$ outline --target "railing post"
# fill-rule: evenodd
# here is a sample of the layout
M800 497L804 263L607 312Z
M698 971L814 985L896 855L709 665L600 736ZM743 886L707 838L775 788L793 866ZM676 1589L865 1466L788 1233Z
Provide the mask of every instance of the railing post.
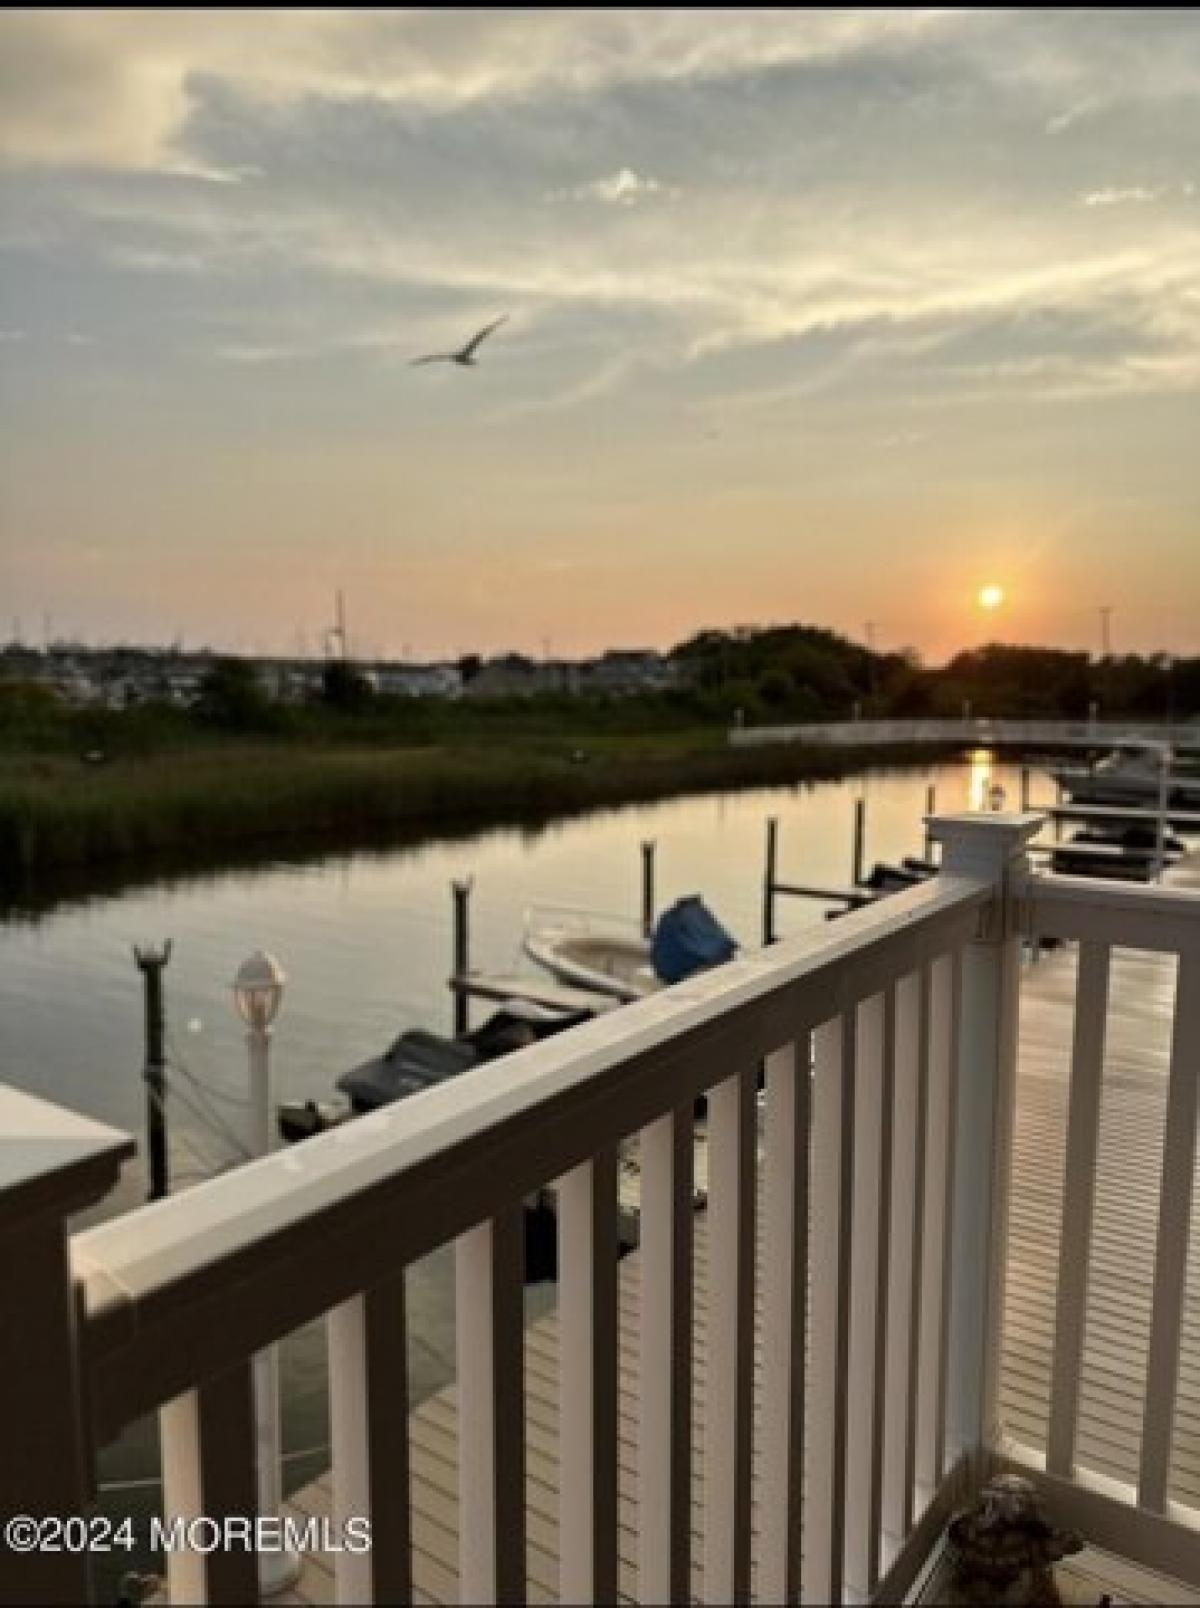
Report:
M83 1406L67 1218L105 1195L117 1179L121 1161L137 1148L128 1135L7 1087L0 1087L0 1288L4 1291L5 1313L0 1336L0 1514L65 1517L85 1514L93 1494L93 1473ZM0 1602L87 1602L91 1595L86 1555L67 1550L18 1552L10 1546L0 1549Z
M977 936L964 947L962 970L951 1263L946 1428L950 1463L963 1453L975 1453L995 1438L1016 1059L1021 937L1017 906L1030 870L1025 846L1041 827L1042 816L1028 812L1004 814L988 812L938 817L932 824L932 834L942 844L941 873L944 877L985 882L994 889L994 897L982 913Z

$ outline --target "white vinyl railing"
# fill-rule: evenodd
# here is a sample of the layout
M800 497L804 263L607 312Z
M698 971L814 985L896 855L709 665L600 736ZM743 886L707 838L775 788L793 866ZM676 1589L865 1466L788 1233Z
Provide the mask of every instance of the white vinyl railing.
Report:
M1138 1534L1127 1516L1117 1521L1125 1549L1193 1581L1200 1580L1200 1512L1183 1513L1167 1499L1173 1449L1186 1451L1195 1434L1190 1419L1182 1423L1177 1411L1200 1102L1200 892L1097 883L1082 878L1036 877L1029 882L1022 922L1029 937L1071 941L1079 946L1067 1104L1061 1225L1055 1287L1048 1419L1044 1448L1030 1448L1000 1432L1000 1446L1054 1479L1102 1491L1148 1519L1186 1519L1183 1524L1146 1523ZM1176 956L1161 1145L1161 1171L1135 1181L1157 1189L1148 1345L1144 1379L1126 1373L1125 1387L1141 1408L1135 1479L1127 1486L1091 1466L1078 1446L1081 1388L1087 1377L1086 1332L1098 1194L1102 1100L1105 1080L1110 984L1115 951ZM1141 1246L1131 1233L1120 1247L1132 1274Z
M254 1513L252 1358L302 1323L328 1314L334 1517L370 1516L373 1549L336 1556L338 1601L404 1601L412 1598L405 1269L439 1245L456 1244L460 1600L527 1599L521 1200L553 1182L559 1203L560 1414L558 1547L563 1601L687 1601L698 1570L704 1601L841 1601L847 1596L897 1600L994 1435L1022 919L1048 934L1083 924L1088 898L1063 880L1031 879L1024 848L1040 816L941 818L942 875L884 902L675 986L431 1091L66 1240L64 1217L109 1187L129 1140L11 1091L0 1092L0 1116L28 1137L0 1177L0 1275L25 1294L22 1322L1 1325L0 1417L14 1455L0 1458L0 1503L22 1512L86 1512L93 1495L94 1451L143 1414L159 1410L166 1510L174 1516ZM617 1152L628 1137L640 1137L642 1222L638 1266L636 1569L619 1557ZM259 1592L254 1555L230 1551L168 1557L172 1600L248 1602ZM1106 893L1098 943L1165 931L1191 946L1196 925L1162 892L1130 904ZM83 1559L0 1557L0 1580L15 1593L77 1601L89 1588ZM703 1270L697 1263L692 1184L694 1101L708 1094L708 1206ZM1178 1345L1178 1212L1171 1208L1156 1345L1168 1361ZM699 1444L692 1446L693 1329L702 1270L706 1347ZM1195 1106L1182 1069L1167 1143L1179 1171ZM1142 1496L1151 1504L1161 1488L1161 1429L1151 1434ZM1070 1371L1076 1294L1067 1280L1059 1367ZM1194 1064L1196 990L1183 1015L1181 1065ZM693 1476L702 1472L702 1539L693 1558ZM1094 1012L1102 968L1088 960L1083 1015ZM1081 1095L1071 1144L1087 1151L1088 1101ZM1054 1466L1070 1451L1068 1408L1054 1433ZM763 1143L755 1141L758 1070L766 1082ZM1085 1031L1076 1054L1085 1072L1095 1058Z

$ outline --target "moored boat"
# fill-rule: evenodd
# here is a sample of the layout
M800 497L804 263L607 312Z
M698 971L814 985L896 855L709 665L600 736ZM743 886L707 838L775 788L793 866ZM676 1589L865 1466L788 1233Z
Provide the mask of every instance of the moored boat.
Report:
M1187 810L1200 809L1200 776L1185 768L1159 744L1149 744L1133 752L1119 752L1102 761L1091 770L1078 767L1061 767L1050 773L1073 803L1103 806L1135 806Z
M590 1019L594 1013L587 1010L555 1011L518 999L508 1000L476 1029L453 1039L420 1028L403 1031L382 1055L360 1063L335 1080L342 1098L330 1101L309 1101L281 1103L277 1112L280 1135L288 1142L296 1142L350 1119L434 1087L465 1072Z
M637 1000L688 976L731 959L737 949L736 942L696 895L680 899L660 916L650 937L641 936L635 923L613 916L555 906L533 906L527 911L523 947L528 958L565 983L626 1002Z

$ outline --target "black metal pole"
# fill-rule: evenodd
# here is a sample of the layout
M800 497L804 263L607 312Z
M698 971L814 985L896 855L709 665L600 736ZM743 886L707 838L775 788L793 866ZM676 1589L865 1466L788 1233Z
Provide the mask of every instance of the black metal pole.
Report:
M469 997L464 987L470 966L469 903L472 886L471 879L452 882L454 912L453 931L454 953L453 957L454 975L457 985L454 990L454 1029L456 1036L465 1033L469 1025Z
M653 840L646 840L641 843L642 863L642 927L643 935L647 940L652 936L655 918L655 859L656 845Z
M854 827L852 857L852 888L861 886L863 878L866 800L861 797L854 800Z
M1021 772L1021 810L1026 813L1030 808L1030 773L1029 766L1024 766Z
M146 1087L148 1167L148 1200L164 1198L169 1191L167 1132L165 1109L165 1023L162 972L170 959L171 943L168 939L161 951L134 949L135 958L144 980L146 1057L144 1071Z
M933 845L933 839L929 819L934 815L936 807L936 787L932 783L927 785L925 814L926 818L924 836L924 857L926 861L932 861Z
M764 947L772 944L775 940L774 913L777 861L778 818L767 819L766 857L763 892L763 920L762 927Z

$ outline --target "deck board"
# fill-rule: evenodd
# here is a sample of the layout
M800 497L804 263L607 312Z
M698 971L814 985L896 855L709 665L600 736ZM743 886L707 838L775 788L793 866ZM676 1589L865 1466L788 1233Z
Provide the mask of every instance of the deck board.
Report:
M1136 1480L1141 1433L1140 1392L1146 1369L1175 958L1117 950L1113 960L1100 1115L1099 1160L1075 1457L1097 1473L1132 1483ZM1001 1414L1011 1434L1030 1445L1044 1448L1047 1425L1076 960L1073 948L1047 954L1023 975L1007 1281L1000 1386ZM421 1602L457 1601L457 1388L452 1383L417 1405L411 1416L414 1596ZM529 1601L557 1600L558 1316L553 1310L530 1325L525 1334ZM635 1252L620 1264L618 1311L618 1589L630 1601L636 1589L639 1260ZM1200 1509L1200 1254L1194 1232L1188 1263L1176 1439L1169 1486L1172 1499ZM703 1209L695 1213L692 1427L693 1593L699 1593L704 1481L702 1431L707 1354L707 1221ZM314 1555L289 1600L315 1603L333 1601L332 1559ZM328 1472L289 1501L299 1513L328 1513L330 1489ZM1200 857L1193 856L1168 874L1173 885L1200 886Z

